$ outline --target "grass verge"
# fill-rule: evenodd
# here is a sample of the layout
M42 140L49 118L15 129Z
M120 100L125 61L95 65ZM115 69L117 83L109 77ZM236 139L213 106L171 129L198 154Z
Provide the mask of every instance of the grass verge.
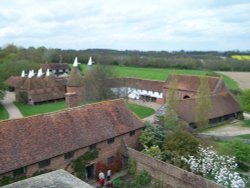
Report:
M4 106L0 103L0 120L4 120L9 118L9 115L7 111Z

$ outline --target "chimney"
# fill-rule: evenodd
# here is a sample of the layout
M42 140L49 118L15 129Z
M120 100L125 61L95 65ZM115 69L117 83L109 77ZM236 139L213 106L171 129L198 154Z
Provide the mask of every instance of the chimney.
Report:
M66 105L67 108L70 108L78 106L78 97L76 92L72 92L70 93L65 93L65 97Z

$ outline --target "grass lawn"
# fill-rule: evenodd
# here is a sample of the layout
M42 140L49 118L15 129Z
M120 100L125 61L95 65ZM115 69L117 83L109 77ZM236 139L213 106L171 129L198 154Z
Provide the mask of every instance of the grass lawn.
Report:
M65 109L66 106L65 101L55 101L57 102L46 103L35 105L24 104L19 102L14 102L15 104L19 109L23 115L24 116L30 116L44 113L56 111L63 109Z
M211 71L195 70L174 69L160 68L148 68L138 67L118 66L114 66L114 70L116 75L119 77L135 77L144 79L161 80L165 81L169 74L173 73L173 71L177 74L199 75L204 75L207 73L211 73ZM222 75L224 79L227 86L231 89L235 90L239 89L239 87L236 81L235 81L229 77L224 75ZM86 69L86 64L82 64L81 63L80 68L83 74L85 73Z
M129 109L135 113L138 117L142 119L151 115L154 114L155 110L154 112L154 109L147 107L145 107L140 105L129 103L128 105Z
M8 113L2 104L0 102L0 120L4 120L9 118L9 114Z
M243 123L244 121L243 126L248 127L250 127L250 120L244 120Z

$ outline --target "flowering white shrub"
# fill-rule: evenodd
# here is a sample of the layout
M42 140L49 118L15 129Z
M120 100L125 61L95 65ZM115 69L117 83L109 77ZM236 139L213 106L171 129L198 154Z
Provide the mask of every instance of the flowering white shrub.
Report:
M235 188L244 188L245 184L244 180L240 177L239 173L235 172L236 167L237 169L237 164L235 161L235 157L223 156L219 155L216 151L214 151L212 146L210 147L204 148L200 146L199 147L199 151L198 149L199 156L198 158L193 156L189 156L188 158L182 157L182 161L183 160L189 165L192 172L206 176L212 177L218 184L228 187Z

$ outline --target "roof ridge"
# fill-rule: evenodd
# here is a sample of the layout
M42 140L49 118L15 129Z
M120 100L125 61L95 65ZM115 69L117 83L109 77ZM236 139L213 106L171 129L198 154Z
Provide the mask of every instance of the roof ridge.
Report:
M125 103L125 99L121 98L119 98L117 99L107 100L103 101L99 101L94 103L84 104L79 106L68 108L66 107L66 103L65 105L65 109L55 110L57 111L43 113L39 114L31 115L32 116L27 116L20 118L12 119L8 119L0 121L1 122L6 122L14 120L26 119L27 118L41 116L45 116L55 114L59 114L70 110L70 111L72 110L86 107L90 106L94 105L93 106L106 103L115 102L121 101Z

